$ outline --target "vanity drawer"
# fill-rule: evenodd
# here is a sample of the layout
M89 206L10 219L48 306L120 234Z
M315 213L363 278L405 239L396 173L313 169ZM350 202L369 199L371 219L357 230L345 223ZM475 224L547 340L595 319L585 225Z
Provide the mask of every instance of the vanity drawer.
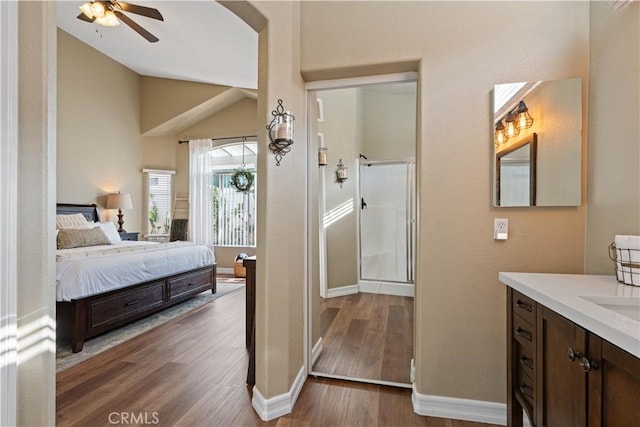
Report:
M515 352L516 352L519 369L527 373L530 377L535 379L535 369L534 354L533 345L523 345L516 341L514 344Z
M212 284L212 274L210 268L208 270L185 274L169 280L169 298L172 299L194 294L211 288Z
M530 298L514 290L513 289L512 296L512 302L513 312L521 317L532 325L536 325L536 302Z
M536 341L536 331L535 324L531 324L526 321L521 317L517 315L513 315L513 337L519 344L525 348L525 351L529 352L530 355L533 356L535 347L533 346Z
M520 369L517 381L515 384L516 389L515 391L517 395L519 395L526 405L525 410L530 418L532 416L535 408L535 397L536 393L535 388L535 382L527 375Z

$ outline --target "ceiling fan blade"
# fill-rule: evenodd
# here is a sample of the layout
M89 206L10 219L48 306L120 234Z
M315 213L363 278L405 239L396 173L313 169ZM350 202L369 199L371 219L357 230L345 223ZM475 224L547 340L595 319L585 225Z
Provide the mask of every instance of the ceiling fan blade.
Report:
M78 15L77 18L86 22L92 23L94 22L96 18L95 17L91 18L87 17L84 13L82 13Z
M117 1L113 1L112 4L117 8L121 9L122 11L136 14L155 19L162 21L164 20L160 12L156 9Z
M150 42L154 43L155 42L159 41L159 39L135 22L130 18L120 11L118 10L114 10L115 15L131 28Z

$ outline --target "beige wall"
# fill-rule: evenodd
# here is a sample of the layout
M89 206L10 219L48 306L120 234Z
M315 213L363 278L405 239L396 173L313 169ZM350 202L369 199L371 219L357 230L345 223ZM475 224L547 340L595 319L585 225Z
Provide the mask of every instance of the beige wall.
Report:
M392 91L388 86L376 87L365 87L362 91L362 145L361 152L370 160L401 160L415 157L416 145L416 82L395 84L399 91ZM407 90L407 94L400 90ZM408 87L414 88L412 92Z
M496 279L499 271L538 271L579 273L583 271L584 208L492 209L491 184L492 130L490 124L490 91L497 82L555 79L588 75L589 3L490 2L370 2L365 5L355 2L303 2L301 16L301 67L303 74L328 76L344 74L342 68L375 74L384 68L370 64L419 62L418 130L419 240L416 291L416 385L418 393L501 402L505 402L505 287ZM505 243L492 240L493 217L509 217L511 237ZM452 120L465 117L464 126L451 126ZM508 34L527 34L521 38L508 38Z
M54 218L56 194L55 186L56 160L56 58L55 2L20 2L18 6L18 160L17 189L18 193L17 220L17 284L11 283L7 286L16 286L17 306L17 420L18 426L46 426L55 424L55 321L56 317L55 298L55 227Z
M590 58L589 131L586 254L586 272L593 274L613 274L613 267L607 256L607 247L617 234L640 234L640 98L640 2L635 2L616 12L604 2L590 2L590 36L591 54Z
M58 92L57 109L58 113L57 146L57 203L97 203L102 209L105 205L106 194L119 191L131 194L134 209L124 211L125 228L130 231L141 231L143 146L144 140L140 133L140 76L66 33L58 28ZM102 211L102 220L116 220L115 211Z

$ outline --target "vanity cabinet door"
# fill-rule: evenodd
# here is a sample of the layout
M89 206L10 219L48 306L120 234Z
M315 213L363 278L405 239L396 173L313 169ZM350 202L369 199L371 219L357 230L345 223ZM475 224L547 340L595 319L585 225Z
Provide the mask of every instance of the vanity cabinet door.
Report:
M580 364L581 360L586 354L587 334L585 330L563 317L541 305L538 305L537 327L538 331L537 359L540 363L537 372L537 394L536 417L538 425L549 427L582 427L586 425L586 403L587 393L586 374Z
M588 375L588 400L589 406L588 427L640 426L640 359L639 359L595 335L589 335L589 348L591 369Z

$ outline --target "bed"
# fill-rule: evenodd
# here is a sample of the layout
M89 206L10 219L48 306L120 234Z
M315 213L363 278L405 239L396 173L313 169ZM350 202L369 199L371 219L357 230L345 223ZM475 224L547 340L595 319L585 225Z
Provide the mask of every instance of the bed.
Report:
M69 340L74 353L82 351L85 340L104 333L188 299L204 291L216 292L216 267L214 255L206 246L183 242L159 243L122 241L107 245L91 246L67 249L58 249L56 255L56 273L57 325L58 335L64 340ZM96 204L58 204L55 212L60 215L82 214L88 222L100 223Z

